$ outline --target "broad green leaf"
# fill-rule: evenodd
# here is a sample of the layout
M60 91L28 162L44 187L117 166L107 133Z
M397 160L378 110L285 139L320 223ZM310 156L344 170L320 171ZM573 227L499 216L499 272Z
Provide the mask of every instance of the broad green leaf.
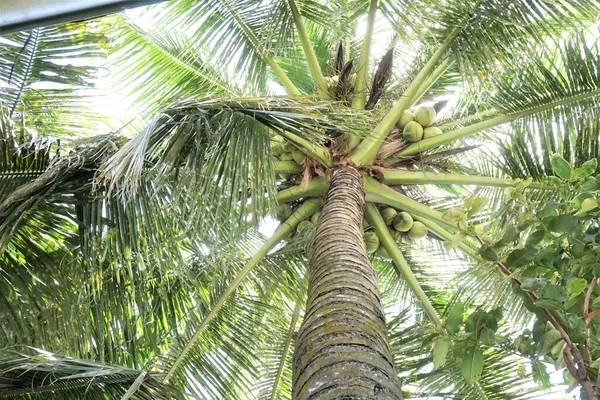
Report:
M537 299L534 303L537 307L546 308L550 310L554 310L558 311L563 309L564 303L550 298L539 298L541 299Z
M557 301L562 302L566 301L567 297L567 293L564 287L557 285L547 285L538 292L538 296L542 298L553 299Z
M513 269L525 266L534 260L538 250L534 247L525 247L527 248L519 249L515 250L509 254L505 263L508 268Z
M495 330L486 326L479 331L478 336L478 342L487 345L491 345L495 343Z
M579 208L579 210L574 214L578 216L587 212L595 209L599 207L597 200L592 198L588 198L584 200Z
M561 335L559 331L555 329L551 329L545 333L540 341L540 350L539 355L542 356L548 353L551 349L558 341L562 339Z
M550 323L544 318L545 319L537 319L532 329L532 335L533 339L535 342L539 342L547 330L553 329Z
M551 164L553 172L559 177L565 180L569 180L572 172L571 167L567 161L559 154L556 153L551 156Z
M584 183L579 187L580 191L585 192L592 192L598 190L600 190L600 177L595 177L597 178L590 178L584 181Z
M533 376L532 377L535 382L539 384L542 388L547 389L551 388L550 378L546 370L546 366L541 362L535 362L532 367Z
M575 170L572 176L573 181L574 180L579 180L587 177L593 174L595 171L598 165L597 159L593 157L593 159L587 161L580 167Z
M586 280L582 278L572 278L574 279L570 279L567 283L567 289L568 297L569 299L577 296L583 292L586 288L588 284Z
M453 341L448 337L444 336L440 336L434 340L433 349L433 359L434 369L437 369L441 367L446 363L448 351Z
M587 336L588 325L585 322L581 316L577 315L572 315L574 314L568 316L568 333L572 341L578 343L582 343L586 340Z
M482 245L480 249L479 248L479 253L483 259L496 262L500 259L496 251L491 246L487 245Z
M484 360L482 351L475 345L466 349L465 353L461 362L460 365L461 374L467 383L471 384L475 383L480 379L484 364Z
M464 306L462 303L455 303L449 311L448 316L446 322L446 329L448 333L453 334L457 333L462 325L463 322Z
M574 229L578 226L578 219L572 215L564 214L554 217L550 218L546 225L550 231L559 233L564 232L568 232Z
M464 200L465 208L467 210L467 214L468 218L470 218L478 212L487 204L488 200L487 198L481 197L474 197L472 198L470 197Z
M520 286L523 291L529 292L533 292L541 289L545 287L547 283L547 280L543 278L527 278L522 282L521 286Z
M527 238L526 242L526 246L532 246L536 245L541 242L544 238L546 233L545 229L541 228L530 234Z
M507 245L513 242L519 238L519 232L516 227L512 226L510 226L505 232L501 239L497 242L496 241L495 247L502 247Z
M449 222L456 223L460 220L464 219L467 215L467 212L461 208L457 207L453 207L449 209L442 215L442 219Z

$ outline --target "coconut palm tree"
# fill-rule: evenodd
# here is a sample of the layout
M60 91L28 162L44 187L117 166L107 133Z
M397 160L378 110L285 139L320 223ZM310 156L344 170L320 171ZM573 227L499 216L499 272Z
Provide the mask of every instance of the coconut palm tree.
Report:
M598 156L597 111L600 81L597 21L600 3L593 1L401 1L273 1L180 0L128 14L11 35L2 40L3 106L0 145L0 315L0 398L264 398L360 398L395 399L425 396L448 398L529 398L548 395L548 374L540 361L532 372L511 345L511 338L532 320L523 289L509 290L524 272L479 251L480 243L503 244L527 210L510 206L505 195L539 203L551 200L558 190L551 161L556 152L577 167ZM133 122L115 120L87 103L103 94L88 89L99 70L89 63L105 52L112 82L138 114ZM577 356L566 364L587 397L592 399L597 371L581 369ZM263 237L260 228L271 215L280 221L273 233ZM552 310L536 308L558 327ZM561 337L571 346L569 331Z

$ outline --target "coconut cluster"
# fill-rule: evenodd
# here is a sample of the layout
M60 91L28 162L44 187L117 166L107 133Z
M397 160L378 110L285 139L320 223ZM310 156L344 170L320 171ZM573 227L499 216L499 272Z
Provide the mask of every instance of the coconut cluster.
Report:
M406 236L416 240L427 237L428 231L424 224L418 221L414 221L413 217L408 213L403 211L399 211L391 207L387 207L380 211L382 218L388 227L392 236L397 243L401 243ZM383 259L392 259L387 251L381 243L380 239L374 231L370 230L366 230L363 236L367 253L371 254L377 252Z
M299 166L301 166L305 157L304 153L294 147L290 142L285 140L282 136L276 135L271 138L271 150L275 160L282 161L295 162ZM290 178L290 174L280 173L279 176L280 178L285 180Z
M396 127L402 132L402 138L410 142L417 142L421 140L430 138L442 134L441 129L436 126L433 126L436 118L436 112L434 107L426 106L419 106L414 112L414 113L409 110L405 110L400 118L396 123Z

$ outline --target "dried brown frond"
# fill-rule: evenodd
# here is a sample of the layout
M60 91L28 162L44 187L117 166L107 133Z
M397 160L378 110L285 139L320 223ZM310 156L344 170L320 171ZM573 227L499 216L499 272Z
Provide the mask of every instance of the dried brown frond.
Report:
M373 80L372 86L370 92L369 98L364 108L367 110L373 109L381 97L385 89L385 85L391 76L393 64L393 49L390 49L383 57L380 62L377 70Z
M352 82L351 78L353 71L353 60L350 60L343 66L340 72L339 76L338 83L335 90L335 100L344 100L348 103L353 92L354 88L354 82Z
M406 140L402 139L400 135L396 134L391 134L382 145L379 150L376 157L377 160L384 160L398 152L401 149L405 147L408 143Z
M343 41L340 40L334 57L333 68L333 74L336 75L340 75L341 72L344 65L344 54Z

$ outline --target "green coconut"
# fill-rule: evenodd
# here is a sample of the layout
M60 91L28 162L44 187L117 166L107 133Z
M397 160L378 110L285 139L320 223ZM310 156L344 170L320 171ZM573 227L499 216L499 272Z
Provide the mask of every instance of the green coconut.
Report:
M392 225L393 221L397 214L397 212L394 208L390 207L388 207L381 210L381 216L384 221L388 226Z
M380 256L384 259L386 260L390 260L392 259L391 257L383 245L381 245L378 249L377 251Z
M423 137L423 127L419 123L415 121L410 121L404 128L402 134L402 138L410 142L415 142L420 141Z
M285 138L280 135L276 135L271 138L271 143L273 152L279 155L281 155L291 151L293 148L292 144L285 140Z
M285 143L285 139L280 135L273 135L275 136L271 137L271 141L274 143L278 143L282 144Z
M318 220L320 216L320 212L316 212L310 217L310 221L316 226L318 222Z
M436 117L436 112L434 108L429 106L419 106L415 112L415 121L422 125L423 127L427 127L431 126L434 122Z
M401 244L403 240L404 237L404 233L396 230L392 230L391 233L394 240L396 244Z
M272 146L272 150L273 154L278 155L284 154L286 152L282 143L274 143Z
M282 162L283 161L292 161L294 160L293 153L291 152L287 152L283 154L282 154L280 158Z
M426 139L440 135L443 133L440 128L434 126L430 126L430 127L425 128L423 132L423 138Z
M297 164L302 165L303 165L303 163L305 156L303 152L297 149L292 152L293 161L294 160Z
M291 175L292 174L284 173L279 173L278 175L281 179L286 180L290 179Z
M406 212L401 212L396 215L393 221L393 225L395 230L399 232L408 232L413 226L414 222L412 216Z
M417 221L415 222L414 222L412 227L408 232L408 234L411 238L416 239L420 239L426 237L428 232L427 229L424 224L418 221Z
M276 208L276 218L280 221L284 221L288 219L292 214L293 212L292 208L290 204L281 204L283 205L278 205Z
M396 127L400 130L403 130L406 125L410 122L414 121L414 117L412 113L408 110L405 110L400 118L396 123Z
M362 224L363 229L368 229L366 228L370 227L370 224L365 217L364 219L363 217Z
M365 232L364 236L365 246L368 254L371 254L375 252L378 248L380 244L380 240L375 232L369 231L370 232Z

